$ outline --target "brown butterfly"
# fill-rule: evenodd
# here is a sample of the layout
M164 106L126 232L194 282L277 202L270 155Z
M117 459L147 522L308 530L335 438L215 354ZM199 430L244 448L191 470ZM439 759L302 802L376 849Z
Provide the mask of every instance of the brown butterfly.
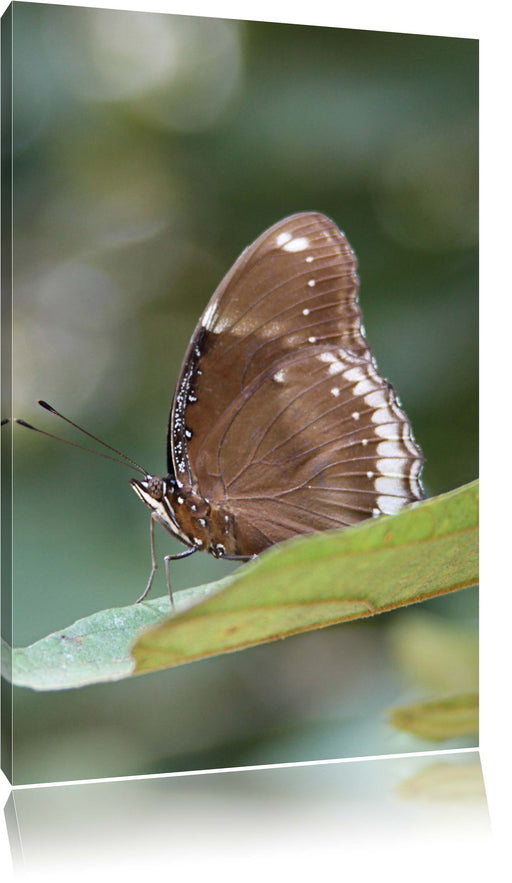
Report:
M358 303L357 259L345 237L331 220L319 213L300 213L284 219L269 229L243 252L213 295L194 332L182 366L169 419L167 447L168 476L131 480L133 488L152 511L152 517L188 547L179 557L204 549L214 556L246 560L270 546L295 535L347 526L372 516L398 512L405 504L424 498L419 478L424 459L391 385L380 376L364 335Z
M204 549L218 558L247 560L272 545L296 535L349 526L369 517L398 512L404 505L423 498L420 476L424 456L412 436L411 426L391 386L379 373L364 335L358 299L357 259L344 234L323 214L306 212L287 217L269 229L243 252L215 292L195 329L183 362L169 419L167 445L167 476L157 478L130 461L145 477L131 480L132 487L151 510L152 571L141 601L149 592L155 571L154 520L185 544L185 551L165 558L168 584L170 589L169 561Z

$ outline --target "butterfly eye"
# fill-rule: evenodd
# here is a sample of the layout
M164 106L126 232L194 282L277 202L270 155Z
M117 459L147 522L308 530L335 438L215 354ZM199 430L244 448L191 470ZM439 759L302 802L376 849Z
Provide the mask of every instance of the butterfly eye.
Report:
M147 481L142 483L147 491L154 500L160 502L165 495L166 489L165 483L163 479L158 477L150 477Z

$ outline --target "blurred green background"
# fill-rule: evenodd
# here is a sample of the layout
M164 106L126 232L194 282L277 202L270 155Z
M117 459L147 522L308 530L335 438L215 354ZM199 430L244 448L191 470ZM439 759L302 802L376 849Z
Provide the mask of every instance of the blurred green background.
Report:
M244 247L282 216L305 209L325 212L345 231L359 259L365 329L381 371L395 385L426 456L424 483L429 496L455 487L477 476L477 199L478 43L468 40L15 3L13 16L14 176L14 415L81 442L66 426L35 406L42 397L158 475L165 473L165 431L175 383L188 339L213 290ZM52 694L15 690L15 783L20 783L306 760L416 750L432 746L395 731L385 722L388 706L476 687L476 590L470 590L417 607L121 683ZM150 566L149 515L129 487L127 469L14 427L14 644L25 645L99 609L133 603L145 586ZM199 554L172 567L175 590L219 578L236 566ZM156 540L159 559L180 547L161 530ZM162 566L152 593L166 593Z

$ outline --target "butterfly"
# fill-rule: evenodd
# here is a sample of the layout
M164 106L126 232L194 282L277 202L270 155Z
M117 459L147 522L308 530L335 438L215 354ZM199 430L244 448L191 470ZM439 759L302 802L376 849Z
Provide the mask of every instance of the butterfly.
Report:
M141 601L149 591L156 568L153 527L156 521L187 547L181 553L165 557L169 587L169 561L204 549L217 558L248 560L269 547L293 536L349 526L369 517L393 513L424 496L420 478L424 458L392 386L380 376L364 334L358 296L357 259L346 238L333 221L320 213L304 212L287 217L266 231L242 253L213 295L194 332L183 361L169 417L167 440L167 476L132 479L131 486L151 511L152 572Z
M424 458L391 384L380 375L364 334L358 296L357 259L345 236L330 219L319 213L306 212L291 215L270 228L242 253L214 293L193 334L182 365L170 413L167 435L167 476L154 477L132 459L73 422L42 400L39 404L119 456L103 455L136 469L144 478L130 480L134 490L151 511L150 527L152 570L140 603L148 594L157 568L154 543L155 521L185 545L184 551L164 558L171 601L170 561L204 550L219 558L246 561L271 546L294 536L350 526L370 517L396 513L406 505L424 498L420 477ZM18 424L36 429L21 419Z

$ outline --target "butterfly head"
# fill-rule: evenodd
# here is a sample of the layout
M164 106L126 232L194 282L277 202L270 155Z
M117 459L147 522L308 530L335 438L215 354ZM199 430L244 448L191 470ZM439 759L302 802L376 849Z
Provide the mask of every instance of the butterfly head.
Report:
M148 475L143 479L131 479L130 484L139 497L152 511L153 516L166 530L182 539L182 534L179 528L172 502L175 483L171 477L165 478Z
M131 479L130 483L137 494L152 511L152 516L170 533L188 545L203 549L207 544L206 517L209 507L204 500L189 488L184 489L172 475L164 478L147 475L143 480Z
M167 490L166 482L163 478L147 475L145 479L141 481L137 479L133 479L129 482L140 498L151 508L156 509L163 499Z

